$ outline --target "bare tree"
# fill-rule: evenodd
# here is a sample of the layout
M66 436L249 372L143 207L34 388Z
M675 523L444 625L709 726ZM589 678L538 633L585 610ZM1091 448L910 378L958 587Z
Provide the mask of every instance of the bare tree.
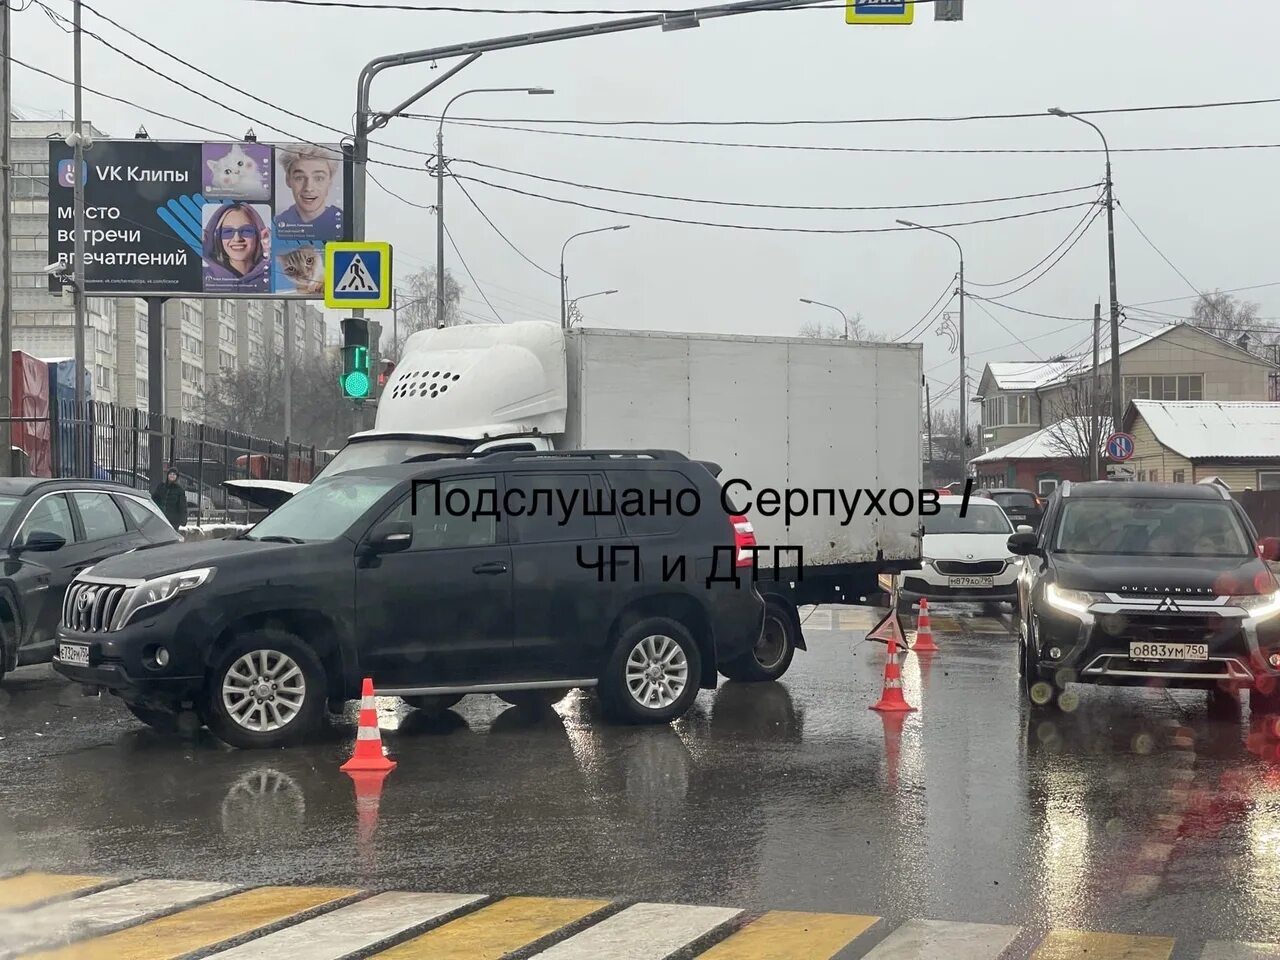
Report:
M202 421L237 432L278 441L288 440L327 448L339 445L352 430L352 406L341 395L338 383L341 372L341 359L333 355L309 355L295 360L291 381L293 406L292 437L284 437L283 382L283 359L277 355L261 365L221 370L217 376L208 378L200 400L199 414Z
M803 338L824 339L848 339L865 342L888 342L890 338L884 333L867 329L861 313L858 313L848 321L847 329L842 329L841 324L816 320L805 320L800 324L798 335Z
M1110 392L1105 385L1097 399L1091 399L1090 383L1083 378L1066 385L1050 402L1048 414L1044 419L1050 421L1046 436L1049 448L1055 456L1076 462L1085 477L1092 477L1096 465L1100 465L1104 412L1110 408Z
M441 325L436 316L437 308L437 290L435 267L428 267L408 277L406 294L401 301L402 305L397 313L394 336L387 335L387 344L381 349L384 356L397 357L402 355L404 343L412 334L424 329L435 328ZM445 302L444 325L449 326L467 322L462 316L460 305L462 287L447 269L445 275ZM391 334L390 324L384 334Z
M1204 331L1249 349L1259 349L1264 345L1276 342L1280 335L1280 330L1274 323L1258 319L1259 303L1241 300L1232 294L1216 291L1212 293L1202 293L1192 309L1191 323Z

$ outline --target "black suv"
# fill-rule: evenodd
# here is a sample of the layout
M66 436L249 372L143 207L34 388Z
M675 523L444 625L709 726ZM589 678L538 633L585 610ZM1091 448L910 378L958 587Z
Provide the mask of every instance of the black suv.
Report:
M1024 693L1034 707L1050 705L1069 682L1202 688L1231 696L1249 687L1254 707L1271 712L1280 707L1280 600L1276 579L1261 557L1265 551L1243 509L1216 485L1101 482L1062 485L1050 499L1039 533L1014 534L1008 541L1010 552L1028 557L1019 581L1019 640Z
M1044 512L1041 498L1029 490L1010 488L995 488L976 491L974 495L994 500L1004 511L1014 526L1028 525L1035 529L1039 528Z
M114 555L151 545L176 543L182 540L148 496L118 484L88 480L22 478L0 478L0 546L6 557L0 577L0 676L18 666L50 661L64 593L75 576L87 567Z
M664 723L682 715L718 675L750 677L765 606L752 584L750 526L723 511L716 467L669 452L576 451L556 454L499 453L463 458L428 454L410 463L360 469L319 479L243 535L132 554L101 564L73 584L67 595L55 669L71 679L118 694L139 718L160 729L176 728L179 716L191 709L222 740L240 747L268 747L292 741L318 726L325 711L359 695L361 677L372 677L377 691L429 710L447 709L468 693L491 692L514 704L555 703L571 688L599 687L603 706L616 720Z

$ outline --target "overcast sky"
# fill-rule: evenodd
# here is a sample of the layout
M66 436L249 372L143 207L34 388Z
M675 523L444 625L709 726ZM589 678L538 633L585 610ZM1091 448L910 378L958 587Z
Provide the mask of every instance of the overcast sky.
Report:
M1280 96L1272 50L1280 29L1280 4L1267 0L1212 4L1197 0L966 0L964 22L939 24L922 4L912 26L847 26L839 9L759 13L669 33L653 29L485 54L415 108L433 114L453 94L476 87L546 86L556 95L474 94L452 106L450 117L621 120L822 120L1120 107ZM576 239L567 256L571 296L615 287L621 292L582 303L589 326L792 335L804 320L839 317L797 301L804 296L861 313L868 328L897 336L918 321L957 268L953 245L923 232L839 236L718 229L612 215L465 183L477 203L524 253L554 274L564 239L576 231L627 222L630 230ZM1102 180L1100 154L909 154L755 149L632 142L446 126L445 155L555 178L649 193L753 203L846 206L938 203L1050 191ZM184 59L310 119L349 130L360 66L377 55L604 19L309 8L247 0L91 0L93 6ZM1280 281L1274 237L1280 207L1274 172L1280 149L1124 154L1123 148L1280 142L1280 104L1094 117L1112 143L1117 200L1168 258L1198 289L1233 288ZM967 123L768 127L541 127L601 134L864 148L1096 148L1098 137L1080 122L1047 117ZM165 82L86 37L84 83L238 136L251 124L222 104L252 115L260 139L333 139L333 134L254 103L162 57L85 11L85 26L211 97L216 104ZM455 163L452 171L542 194L636 213L749 225L844 228L892 227L897 217L933 224L977 219L1086 201L1090 192L988 205L893 212L778 211L684 203L578 189ZM452 183L447 185L446 222L480 285L506 320L558 316L558 283L512 253ZM1063 240L1087 210L1078 208L1005 222L958 227L970 284L1003 281L1028 269ZM976 374L987 361L1045 357L1082 348L1090 324L988 309L1005 328L972 304L966 320L970 367ZM1101 218L1050 274L1006 302L1042 313L1084 318L1107 293L1105 218ZM393 242L400 277L435 260L435 218L388 196L370 183L367 237ZM1190 295L1188 285L1117 212L1119 299L1125 305ZM71 41L35 5L14 16L14 56L71 77ZM140 121L158 139L203 139L201 132L86 94L86 118L115 136L130 137ZM413 203L434 204L435 186L418 155L375 146L372 158L417 168L370 167L381 183ZM14 66L15 104L31 119L72 110L70 88ZM388 71L374 84L374 108L388 108L448 67ZM921 332L935 393L954 380L959 367L932 323ZM435 124L400 118L375 138L422 151L434 149ZM450 248L445 261L466 286L463 308L478 318L493 317ZM582 0L457 0L501 6L623 6ZM1280 285L1246 292L1266 317L1280 317ZM1183 298L1151 309L1179 313L1192 302ZM71 0L45 0L69 17ZM1016 285L971 291L998 295Z

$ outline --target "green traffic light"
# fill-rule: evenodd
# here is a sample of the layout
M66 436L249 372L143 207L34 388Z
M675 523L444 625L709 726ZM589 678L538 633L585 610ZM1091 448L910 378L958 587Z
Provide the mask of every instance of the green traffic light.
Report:
M353 371L345 375L343 379L343 386L344 394L349 397L360 398L368 396L370 389L370 380L366 373L359 371Z

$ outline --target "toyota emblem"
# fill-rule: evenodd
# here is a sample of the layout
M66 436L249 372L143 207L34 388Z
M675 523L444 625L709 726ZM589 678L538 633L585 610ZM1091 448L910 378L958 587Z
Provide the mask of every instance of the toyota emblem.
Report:
M90 590L86 590L81 592L77 602L78 608L82 610L87 609L94 597L94 591Z

